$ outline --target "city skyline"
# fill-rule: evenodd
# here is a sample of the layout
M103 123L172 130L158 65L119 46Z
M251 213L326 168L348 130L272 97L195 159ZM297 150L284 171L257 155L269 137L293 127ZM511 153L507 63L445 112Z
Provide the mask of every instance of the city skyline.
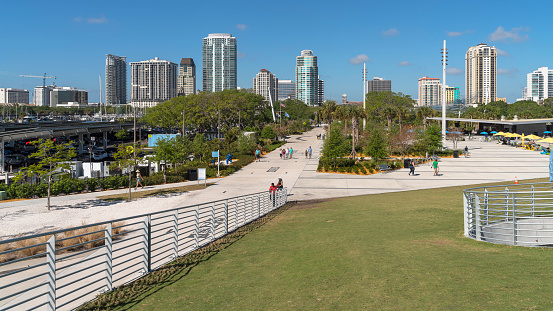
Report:
M141 20L150 20L146 4L139 2L130 6L124 3L109 3L109 11L106 1L77 4L62 0L58 6L36 6L13 2L5 3L5 11L13 12L0 20L0 25L9 30L7 38L13 48L0 50L0 87L32 90L43 82L38 79L18 77L25 74L57 76L56 80L48 80L62 86L72 86L89 91L89 102L97 102L99 98L98 74L104 79L105 54L126 55L129 63L156 57L177 63L184 57L200 60L202 39L210 33L232 33L239 41L237 86L249 88L253 76L263 67L282 80L294 80L295 58L303 50L310 49L317 56L321 80L325 81L325 98L339 101L344 92L351 101L362 101L362 65L366 62L369 79L376 76L394 81L392 90L417 97L417 79L423 76L441 77L440 49L443 39L447 40L449 59L447 84L460 87L461 94L465 94L464 71L464 55L469 47L484 43L498 48L497 97L507 97L508 102L514 102L526 85L526 74L542 67L553 67L549 54L548 26L545 19L535 18L535 11L528 7L515 6L515 1L479 4L478 9L453 3L419 2L377 3L365 10L359 2L348 1L335 6L324 0L314 7L310 4L283 1L279 8L247 0L239 5L220 1L208 5L199 3L182 4L162 1L158 4L172 9L170 11L210 12L210 18L201 18L202 14L192 14L186 23L195 26L180 34L178 19L168 19L161 23L140 23ZM40 28L72 38L70 45L61 45L50 37L38 35ZM280 24L277 32L267 34L266 19L295 21ZM297 31L317 24L316 31L307 34ZM307 17L299 13L304 9L318 12ZM320 16L332 16L331 23L321 22ZM552 8L553 4L543 3L543 9ZM218 11L211 10L210 6L218 6ZM292 4L297 10L287 10ZM467 18L452 18L453 14ZM198 81L203 78L198 71Z

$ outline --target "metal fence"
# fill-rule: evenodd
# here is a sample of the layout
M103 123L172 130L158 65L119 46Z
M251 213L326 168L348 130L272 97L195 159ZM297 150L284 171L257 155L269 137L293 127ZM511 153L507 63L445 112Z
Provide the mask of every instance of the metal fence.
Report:
M553 246L553 183L547 182L545 183L522 184L516 185L484 187L473 188L464 190L464 232L465 236L481 241L503 244L540 247Z
M29 310L33 309L62 310L74 309L99 294L139 278L166 263L195 250L284 205L287 201L287 190L283 189L274 194L264 192L196 205L183 207L150 214L146 214L46 233L0 241L0 264L0 310Z

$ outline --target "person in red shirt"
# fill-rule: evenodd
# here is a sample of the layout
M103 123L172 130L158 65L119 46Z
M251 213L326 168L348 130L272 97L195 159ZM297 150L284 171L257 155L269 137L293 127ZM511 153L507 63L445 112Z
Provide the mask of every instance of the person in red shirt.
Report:
M273 208L275 206L276 196L277 186L274 185L274 183L271 183L271 185L269 189L270 195L273 204Z

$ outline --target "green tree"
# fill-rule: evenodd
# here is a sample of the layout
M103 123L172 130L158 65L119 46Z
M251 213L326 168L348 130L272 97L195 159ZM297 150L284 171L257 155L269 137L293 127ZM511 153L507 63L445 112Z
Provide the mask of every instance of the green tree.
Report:
M374 127L370 132L369 142L368 143L365 151L371 158L375 160L382 159L388 156L386 151L387 147L386 140L383 132L380 128Z
M427 152L431 153L442 148L442 140L441 127L437 125L429 125L426 130L419 135L416 145L419 151Z
M123 140L129 136L129 135L128 131L124 129L121 129L116 132L115 136L117 139L122 141Z
M161 138L156 141L155 155L154 157L155 161L159 163L159 164L163 164L162 168L164 180L164 184L167 182L166 171L166 167L168 163L176 164L179 159L180 150L178 150L178 141L182 141L181 139L171 138Z
M330 130L329 136L325 139L323 147L323 155L328 158L333 160L335 166L336 158L343 156L348 151L348 146L345 142L344 138L338 126L333 125Z
M264 127L262 131L261 137L265 139L269 139L273 140L276 136L276 134L272 126L270 125L268 125Z
M129 183L129 200L131 200L132 186L132 174L137 167L142 158L139 154L143 151L139 142L134 145L119 145L117 151L114 155L115 160L112 164L112 168L118 167L122 169L126 169L128 171Z
M30 143L37 145L37 151L29 156L32 158L40 159L38 163L22 169L16 175L15 180L18 181L25 176L32 176L37 175L42 178L47 177L47 182L48 186L47 191L47 207L50 211L50 198L52 178L54 174L67 174L70 167L70 159L76 156L75 149L69 146L73 143L72 142L57 144L51 139L41 139Z

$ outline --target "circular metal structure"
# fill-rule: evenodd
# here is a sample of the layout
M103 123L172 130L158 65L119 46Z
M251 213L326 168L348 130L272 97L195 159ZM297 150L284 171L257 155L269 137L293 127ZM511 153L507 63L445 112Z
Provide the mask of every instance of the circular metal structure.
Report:
M553 246L553 182L524 184L502 186L490 186L474 188L464 190L464 236L477 240L500 244L515 245L534 247L548 247Z

